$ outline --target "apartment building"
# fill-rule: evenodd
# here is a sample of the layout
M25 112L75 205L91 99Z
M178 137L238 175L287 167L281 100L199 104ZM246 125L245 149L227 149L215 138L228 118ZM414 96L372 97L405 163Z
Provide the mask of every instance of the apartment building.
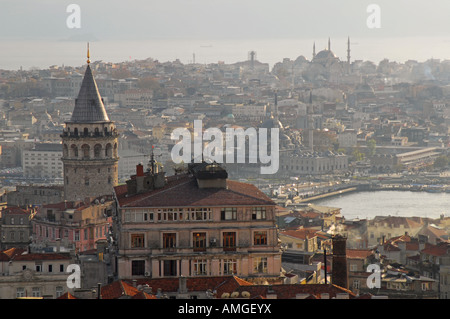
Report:
M36 179L55 179L62 178L63 174L63 164L61 160L62 154L63 156L61 143L37 143L32 149L23 151L22 156L23 175L27 178Z
M122 279L135 279L140 277L159 278L184 276L188 277L234 275L253 281L280 282L281 255L275 222L275 203L253 185L227 180L228 174L223 168L216 164L189 164L189 173L165 178L165 173L157 170L157 165L152 165L146 173L142 165L137 165L137 172L125 185L114 187L118 206L117 228L118 240L117 255L118 277Z
M0 252L0 295L2 299L30 298L37 298L54 299L59 297L68 291L67 280L70 273L66 272L69 265L74 262L72 258L69 254L55 253L31 253L26 250L11 248Z
M44 205L39 209L32 222L33 232L33 249L40 250L51 249L55 250L68 251L73 250L77 252L82 252L95 249L98 241L107 239L108 233L112 224L112 217L113 203L112 199L106 197L102 198L79 202L75 201L66 201L53 204Z

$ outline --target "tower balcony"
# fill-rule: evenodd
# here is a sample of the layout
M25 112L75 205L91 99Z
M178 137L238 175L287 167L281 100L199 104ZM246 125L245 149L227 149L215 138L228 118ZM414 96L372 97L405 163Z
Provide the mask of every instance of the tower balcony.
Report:
M91 132L83 133L85 132L77 133L64 131L60 136L60 137L65 138L79 139L88 138L118 138L120 134L116 131L110 132Z

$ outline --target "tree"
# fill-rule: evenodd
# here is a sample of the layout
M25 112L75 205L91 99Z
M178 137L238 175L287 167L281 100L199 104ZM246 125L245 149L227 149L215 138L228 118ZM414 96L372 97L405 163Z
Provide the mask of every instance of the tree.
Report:
M361 161L363 160L365 156L364 157L364 153L363 153L357 148L355 148L352 153L352 157L354 161Z
M370 139L367 143L367 147L369 152L369 156L374 156L376 153L376 141L374 139Z

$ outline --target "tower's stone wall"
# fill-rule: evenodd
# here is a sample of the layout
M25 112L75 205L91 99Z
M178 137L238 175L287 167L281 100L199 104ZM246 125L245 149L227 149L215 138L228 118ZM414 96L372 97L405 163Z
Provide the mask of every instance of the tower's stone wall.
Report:
M87 197L94 197L112 194L114 186L118 185L118 135L113 122L105 123L67 123L62 135L63 150L64 178L65 200L83 200Z

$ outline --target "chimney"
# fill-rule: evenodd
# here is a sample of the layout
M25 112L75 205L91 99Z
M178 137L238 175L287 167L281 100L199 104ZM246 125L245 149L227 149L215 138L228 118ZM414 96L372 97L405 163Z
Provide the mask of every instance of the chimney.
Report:
M144 176L144 168L142 164L140 162L137 166L136 164L136 176Z
M61 240L60 238L56 238L56 252L58 253L60 252Z
M97 289L98 299L102 299L101 294L101 283L98 283L97 286L98 288Z
M348 283L347 259L346 256L346 242L347 238L340 235L335 235L332 239L333 250L332 257L332 283L343 288L348 289L349 284Z

